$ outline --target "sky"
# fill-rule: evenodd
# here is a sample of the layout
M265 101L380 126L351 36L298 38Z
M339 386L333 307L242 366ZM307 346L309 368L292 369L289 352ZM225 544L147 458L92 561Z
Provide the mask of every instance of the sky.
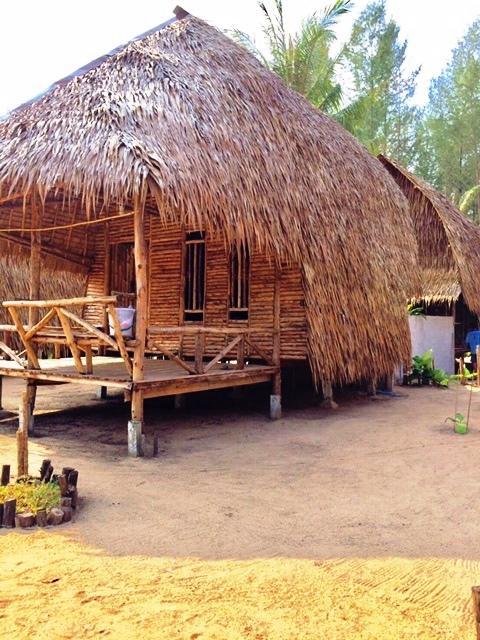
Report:
M99 56L171 17L176 2L191 13L222 29L238 28L251 34L261 41L261 18L256 0L84 0L80 2L72 0L3 0L0 28L0 115L44 91L49 85ZM402 38L408 40L407 66L411 69L422 66L415 102L422 104L427 100L429 81L439 74L450 58L451 51L475 18L480 17L480 0L386 0L387 11L400 25ZM284 0L287 26L293 31L297 30L303 18L331 4L332 0ZM341 20L337 30L340 41L347 41L354 20L367 4L369 0L356 0L352 12Z

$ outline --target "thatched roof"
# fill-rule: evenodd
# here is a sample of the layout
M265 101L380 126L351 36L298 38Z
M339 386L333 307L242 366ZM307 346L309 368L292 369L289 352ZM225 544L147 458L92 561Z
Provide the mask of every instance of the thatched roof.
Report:
M53 86L46 94L12 113L0 127L0 183L4 193L22 194L36 187L46 201L47 220L77 220L86 215L101 216L131 205L137 195L161 221L176 221L222 234L226 241L245 241L268 252L271 257L300 264L303 273L311 364L315 375L343 382L390 373L398 362L408 359L410 347L405 307L415 262L414 239L404 197L383 167L342 127L312 107L244 49L201 20L188 15L131 42ZM69 251L69 259L82 250L86 259L92 254L94 229L75 230L79 241ZM22 222L22 201L0 206L1 224ZM47 240L52 253L67 246L67 232L59 231Z
M422 270L422 298L429 302L454 301L463 293L466 303L474 313L480 314L480 228L459 211L447 197L391 159L379 155L381 161L395 179L409 201L411 214L417 238L418 246L419 263Z

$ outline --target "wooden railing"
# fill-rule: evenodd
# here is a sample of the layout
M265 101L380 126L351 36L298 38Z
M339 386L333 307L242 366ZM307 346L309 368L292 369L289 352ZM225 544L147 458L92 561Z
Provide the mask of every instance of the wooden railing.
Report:
M51 300L17 301L6 301L2 303L12 318L14 325L0 325L0 331L12 331L17 333L24 347L29 362L25 363L5 342L0 341L0 349L20 365L26 368L40 369L35 344L64 344L70 349L77 371L82 374L93 374L93 366L92 345L105 345L119 352L124 362L128 373L132 375L132 364L121 329L120 322L115 305L116 296L104 296ZM109 335L74 312L72 308L81 308L90 304L104 306L111 318L114 336ZM24 325L21 318L21 310L44 309L46 313L32 326ZM85 353L85 366L81 358L81 352ZM52 321L58 321L59 325L52 325Z
M163 355L176 363L191 374L196 375L206 374L210 371L219 363L233 353L236 361L235 368L240 371L245 368L245 362L247 348L254 353L268 364L274 366L273 358L257 345L252 337L253 329L244 329L184 326L174 327L167 327L153 326L148 329L147 342L148 349ZM193 360L188 360L165 345L163 339L176 335L181 338L189 336L194 338L194 355ZM227 344L212 357L206 358L206 339L207 335L222 336L227 340ZM256 328L255 333L260 332Z

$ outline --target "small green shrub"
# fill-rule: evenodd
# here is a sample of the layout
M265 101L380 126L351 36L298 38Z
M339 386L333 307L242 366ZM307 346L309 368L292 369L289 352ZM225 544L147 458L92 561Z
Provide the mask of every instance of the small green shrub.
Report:
M433 361L433 351L428 349L424 354L414 356L412 360L411 371L409 377L409 383L413 380L417 380L419 384L428 384L432 383L438 386L444 387L448 387L450 378L443 369L435 368Z
M17 512L21 512L30 511L35 514L40 510L47 509L60 505L61 499L59 485L52 483L43 484L32 482L20 482L4 486L0 486L0 505L7 500L15 498L17 501Z

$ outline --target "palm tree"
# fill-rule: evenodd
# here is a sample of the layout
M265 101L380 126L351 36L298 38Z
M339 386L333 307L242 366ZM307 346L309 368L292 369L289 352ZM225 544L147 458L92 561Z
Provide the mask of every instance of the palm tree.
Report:
M238 30L233 31L234 38L258 57L270 69L280 75L287 84L305 97L316 107L328 113L339 113L342 100L341 86L336 79L335 73L344 52L332 57L330 53L330 47L335 38L332 28L337 22L339 17L349 11L352 5L352 0L335 0L333 4L324 10L321 16L315 14L304 20L299 33L291 34L285 30L283 0L274 0L274 10L270 11L264 2L260 0L259 5L264 17L264 25L263 30L270 50L266 56L260 51L252 37Z

